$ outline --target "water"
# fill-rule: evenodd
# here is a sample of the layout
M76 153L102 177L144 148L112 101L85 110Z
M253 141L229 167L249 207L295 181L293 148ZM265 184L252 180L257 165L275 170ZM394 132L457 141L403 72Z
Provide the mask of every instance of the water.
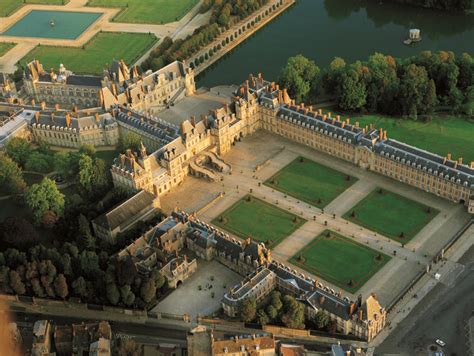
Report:
M380 4L376 1L340 0L299 0L298 3L209 68L198 77L198 86L210 87L222 84L239 84L251 73L262 72L266 79L276 80L279 72L289 57L300 53L314 60L321 67L328 65L334 57L339 56L350 62L357 60L364 60L375 51L399 57L406 57L417 53L422 50L451 50L457 53L467 52L474 56L474 15L469 15L390 4ZM401 42L408 37L409 28L420 28L422 41L414 46L406 46Z
M73 40L80 36L84 31L102 15L102 13L74 12L33 10L26 15L14 24L2 34L6 36L31 37L38 38L63 39ZM52 20L55 26L50 25Z

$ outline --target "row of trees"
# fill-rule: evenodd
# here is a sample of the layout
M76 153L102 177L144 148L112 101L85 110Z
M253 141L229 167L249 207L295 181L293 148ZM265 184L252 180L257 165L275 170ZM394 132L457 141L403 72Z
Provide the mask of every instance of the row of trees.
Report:
M293 297L289 295L283 295L278 291L273 291L269 296L266 303L258 310L255 298L248 298L242 301L239 307L239 314L243 322L251 322L255 321L259 324L263 326L270 323L284 326L289 328L304 329L306 324L309 327L313 327L322 330L326 330L332 333L336 333L336 323L330 320L329 315L323 311L318 311L312 320L305 320L304 305Z
M158 47L153 50L150 55L141 65L141 69L145 71L149 69L155 71L177 60L182 61L194 55L200 50L211 42L224 31L230 28L233 24L250 15L266 4L269 0L207 0L202 3L201 11L206 12L212 8L212 13L210 23L196 29L195 32L184 39L178 39L174 41L169 37L164 38ZM220 44L216 44L210 51L190 65L197 66L250 27L246 27L236 31L236 33L223 40ZM277 4L272 10L276 10ZM257 21L262 19L258 16ZM251 25L255 25L254 21Z
M413 6L417 6L427 8L432 8L446 10L457 10L462 11L471 9L472 5L472 0L391 0L391 1L399 3Z
M447 107L453 112L473 115L474 91L474 59L468 54L456 55L452 52L442 51L436 52L424 51L417 55L404 59L396 58L378 53L371 55L367 61L348 64L341 58L335 58L326 69L320 70L314 62L300 55L291 58L281 72L279 82L289 89L289 93L298 101L310 102L318 95L324 92L335 97L340 110L371 112L378 112L391 115L405 115L416 119L421 114L431 114L438 106Z

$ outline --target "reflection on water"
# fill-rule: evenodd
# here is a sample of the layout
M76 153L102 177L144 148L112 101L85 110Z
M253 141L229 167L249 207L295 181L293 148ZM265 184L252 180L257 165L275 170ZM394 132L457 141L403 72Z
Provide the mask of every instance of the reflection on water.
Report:
M210 87L220 84L241 83L250 72L261 72L269 79L276 79L280 68L285 64L288 57L300 53L314 59L319 66L325 66L336 56L343 57L346 61L363 60L376 51L401 57L412 55L422 50L451 50L457 52L474 52L474 15L431 10L394 4L382 4L372 1L348 0L299 0L297 4L208 69L198 77L198 85ZM408 29L414 27L421 29L422 42L413 47L407 47L401 43L408 36Z

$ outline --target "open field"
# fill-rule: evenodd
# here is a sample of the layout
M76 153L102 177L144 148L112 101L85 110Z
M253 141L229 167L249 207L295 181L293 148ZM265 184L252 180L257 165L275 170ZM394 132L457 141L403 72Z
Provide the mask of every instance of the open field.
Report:
M9 43L4 42L0 43L0 57L1 57L6 54L9 50L15 46L15 44L13 43Z
M299 157L293 161L266 181L264 184L298 199L318 207L323 208L335 198L354 183L356 182L356 178L344 174L303 157Z
M437 215L439 211L435 209L388 191L377 188L368 195L355 206L343 215L344 218L350 221L386 236L401 243L406 243L410 240L426 225Z
M274 247L294 231L304 224L306 220L250 195L247 195L229 208L218 217L211 222L213 224L230 232L244 239L250 237L254 240L267 243L268 247Z
M463 118L459 118L452 116L434 116L432 122L426 123L422 121L417 121L399 118L394 118L375 115L364 115L366 116L354 117L352 121L359 121L360 126L364 126L373 123L378 128L385 128L389 137L432 152L444 156L448 153L452 154L454 158L463 157L464 162L474 161L474 145L472 144L474 133L474 122Z
M90 0L88 3L89 6L105 7L118 7L123 9L114 19L115 22L162 24L180 20L181 18L197 4L198 0Z
M391 259L389 256L372 249L334 232L329 230L325 230L306 246L290 259L291 263L325 280L338 286L351 293L354 293Z
M81 73L101 75L104 68L110 66L113 59L123 59L127 64L131 65L148 49L158 40L154 35L134 33L102 32L96 35L85 45L81 48L46 46L38 46L25 56L21 61L23 65L34 59L40 60L45 68L58 68L59 64L63 63L66 68L76 73Z

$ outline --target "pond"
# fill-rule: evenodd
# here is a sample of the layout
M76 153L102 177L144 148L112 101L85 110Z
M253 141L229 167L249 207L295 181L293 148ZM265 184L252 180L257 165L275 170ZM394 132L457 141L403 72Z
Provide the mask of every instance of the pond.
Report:
M342 57L348 62L365 59L375 52L401 57L413 55L423 50L450 50L457 53L466 52L474 53L474 15L425 9L375 1L345 0L299 0L295 5L205 71L197 78L198 86L212 87L223 84L239 84L247 78L248 74L262 72L266 79L276 80L279 72L290 56L302 54L314 60L321 67L327 66L335 56ZM412 46L403 45L403 41L408 37L409 28L420 28L422 41Z

